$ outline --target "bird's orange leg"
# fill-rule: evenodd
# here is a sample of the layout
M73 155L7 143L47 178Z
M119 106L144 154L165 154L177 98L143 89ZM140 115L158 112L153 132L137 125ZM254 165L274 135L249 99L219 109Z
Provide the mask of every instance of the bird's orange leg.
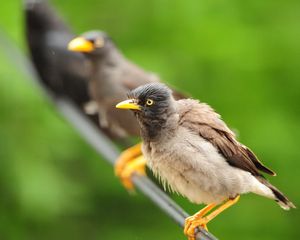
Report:
M142 154L141 149L141 143L138 144L124 151L117 160L115 166L115 173L120 179L122 183L125 187L127 190L132 191L134 188L133 184L131 180L131 177L133 173L140 175L145 175L145 166L146 162Z
M208 205L199 211L195 214L191 216L186 218L185 221L184 234L188 236L189 236L189 230L194 221L196 221L203 218L206 214L216 206L217 205L213 203ZM200 226L206 229L207 230L206 224L201 224L196 227ZM194 229L195 231L195 228ZM190 240L190 237L189 238Z
M205 228L207 231L206 224L209 222L218 215L226 209L233 205L239 200L240 196L239 195L233 199L228 200L218 208L208 215L206 217L205 214L207 213L211 210L217 205L213 204L210 204L203 209L198 212L194 215L190 217L187 218L185 223L184 234L188 236L188 240L195 240L195 229L200 226Z

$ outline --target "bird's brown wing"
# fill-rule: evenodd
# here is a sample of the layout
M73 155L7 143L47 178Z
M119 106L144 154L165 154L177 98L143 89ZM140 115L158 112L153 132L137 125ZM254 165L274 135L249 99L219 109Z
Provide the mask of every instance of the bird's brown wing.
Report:
M235 139L235 135L220 118L220 115L215 112L211 107L206 104L190 99L178 101L180 112L180 117L179 124L195 132L198 132L200 136L213 144L225 158L230 165L247 171L251 173L255 176L261 176L260 171L264 172L271 175L277 175L272 171L261 163L250 149L240 143Z

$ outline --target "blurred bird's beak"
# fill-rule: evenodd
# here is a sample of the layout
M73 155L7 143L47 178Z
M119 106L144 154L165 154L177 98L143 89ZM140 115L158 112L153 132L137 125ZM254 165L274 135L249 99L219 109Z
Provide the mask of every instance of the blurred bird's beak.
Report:
M123 109L139 110L141 110L140 106L136 103L135 103L133 99L128 99L130 100L126 100L121 102L116 105L116 108Z
M90 52L94 50L94 46L93 46L92 42L91 42L87 40L82 37L77 37L69 42L68 46L68 50L78 52Z

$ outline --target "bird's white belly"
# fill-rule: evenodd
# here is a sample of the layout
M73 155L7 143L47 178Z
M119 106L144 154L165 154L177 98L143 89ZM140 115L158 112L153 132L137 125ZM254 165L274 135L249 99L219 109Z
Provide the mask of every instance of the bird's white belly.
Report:
M185 132L181 134L176 134L182 137L174 137L163 143L150 143L151 149L144 146L143 151L149 167L161 180L165 186L169 186L170 189L186 197L191 201L195 203L219 203L224 200L237 195L251 191L260 184L250 173L231 166L226 161L223 156L219 154L216 148L206 140Z

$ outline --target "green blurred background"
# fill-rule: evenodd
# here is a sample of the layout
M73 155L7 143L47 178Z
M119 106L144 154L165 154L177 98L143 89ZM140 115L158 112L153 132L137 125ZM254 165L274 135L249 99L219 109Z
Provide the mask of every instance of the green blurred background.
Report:
M253 149L264 163L276 171L279 176L270 180L291 198L299 208L300 204L299 184L300 178L299 124L300 115L300 0L261 1L219 0L172 0L144 0L82 0L62 1L56 0L52 3L77 34L95 28L106 30L129 58L149 70L159 73L164 80L182 89L214 107L231 127L238 130L241 141ZM11 49L1 44L0 49L0 239L171 239L185 239L181 230L143 195L129 196L114 176L112 168L95 153L57 112L55 108L31 82L14 57ZM221 239L298 239L300 234L297 228L300 221L300 215L297 209L286 213L272 201L250 194L242 197L238 204L222 214L209 225L210 230ZM26 53L23 31L22 2L14 1L2 1L0 9L0 35ZM192 213L203 206L197 206L178 196L173 196L188 212Z

